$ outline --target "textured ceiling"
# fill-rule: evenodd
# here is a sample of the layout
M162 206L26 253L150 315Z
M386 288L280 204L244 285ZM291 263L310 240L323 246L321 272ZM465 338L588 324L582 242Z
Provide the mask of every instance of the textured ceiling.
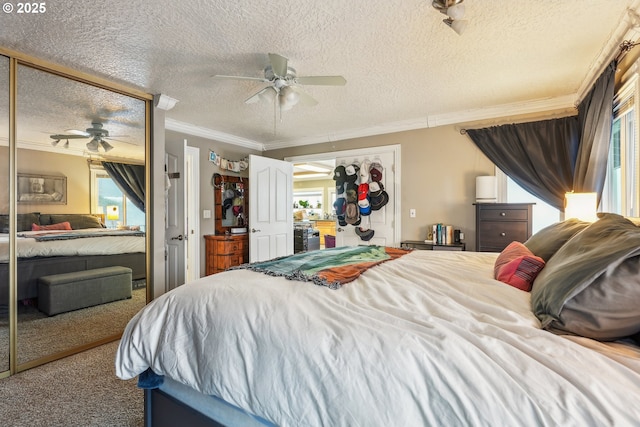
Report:
M426 0L327 0L321 1L283 0L276 2L269 0L112 0L107 3L61 0L46 3L47 11L38 15L13 13L0 15L0 46L83 71L154 94L163 93L180 101L167 115L169 127L196 126L219 139L267 149L455 122L457 118L493 118L509 108L534 100L545 105L570 106L602 57L617 47L621 27L631 27L628 9L638 10L639 0L465 0L468 29L460 36L442 23L443 16ZM272 103L244 104L244 100L264 86L256 81L223 81L210 78L216 74L261 77L270 51L287 57L299 75L343 75L348 82L344 87L304 86L304 90L320 102L316 107L297 106L277 118ZM64 109L69 124L58 125L64 129L82 126L101 107L89 101L74 100L75 112ZM120 113L133 107L116 104L108 113L114 126L131 119ZM35 97L50 114L54 107L47 97ZM47 125L40 133L55 131ZM119 132L129 133L132 129L118 128Z

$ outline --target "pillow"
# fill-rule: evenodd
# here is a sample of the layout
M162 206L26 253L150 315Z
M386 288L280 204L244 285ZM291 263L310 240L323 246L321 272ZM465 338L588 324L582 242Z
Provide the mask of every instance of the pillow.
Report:
M599 340L613 340L633 335L640 332L640 310L638 304L640 300L640 228L620 215L606 214L573 237L556 252L536 279L531 296L532 309L545 329L555 329Z
M62 222L60 223L48 225L42 225L32 224L32 231L54 230L72 230L72 228L69 222Z
M557 252L560 247L578 232L587 227L591 223L573 218L571 218L562 222L556 223L546 227L540 230L523 243L532 253L541 258L546 262Z
M24 214L17 214L16 221L16 232L29 231L32 229L32 223L40 224L39 213L28 213ZM0 231L3 233L9 233L9 215L0 215Z
M494 274L496 279L524 291L530 291L536 277L545 265L545 261L541 258L536 256L525 246L521 242L514 241L505 248L497 258L494 267Z
M104 227L99 218L90 214L48 214L46 215L41 215L41 220L40 224L45 225L49 225L64 222L69 222L73 230L91 228L104 228Z

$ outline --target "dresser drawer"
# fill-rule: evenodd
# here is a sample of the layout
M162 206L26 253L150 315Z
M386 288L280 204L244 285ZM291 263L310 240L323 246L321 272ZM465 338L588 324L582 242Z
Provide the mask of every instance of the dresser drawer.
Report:
M216 273L224 271L231 267L243 264L244 262L242 254L232 254L230 255L220 255L216 257L214 262L215 264L215 269L214 273Z
M482 221L479 225L479 236L481 236L478 242L478 251L493 251L500 252L510 243L514 241L525 242L528 238L528 223L523 221L506 221L502 222L498 221Z
M527 221L529 218L529 213L528 209L500 208L492 208L484 207L479 210L479 221Z
M243 251L243 242L239 241L226 241L222 240L215 243L216 247L216 254L219 255L238 255L238 254L242 255Z

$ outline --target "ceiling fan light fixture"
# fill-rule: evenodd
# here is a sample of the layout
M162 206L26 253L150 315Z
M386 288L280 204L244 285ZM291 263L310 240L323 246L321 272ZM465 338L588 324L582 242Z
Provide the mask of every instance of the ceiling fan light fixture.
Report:
M105 150L103 151L108 152L114 148L112 145L111 145L106 141L101 139L100 142L100 146Z
M98 146L99 148L99 143L97 138L93 138L91 141L86 144L86 147L88 151L96 153L99 152Z
M468 24L468 20L454 20L450 18L446 19L444 19L443 22L452 29L459 35L460 35L465 31Z
M460 3L457 4L447 8L446 11L446 15L450 17L451 19L455 20L459 20L463 18L465 13L465 8L464 4Z
M279 99L281 110L289 110L298 103L300 99L300 95L294 89L289 86L285 86L280 92L280 97Z
M57 146L60 141L59 139L56 139L51 141L51 145L55 147L56 146Z
M63 146L63 148L68 149L69 147L69 141L68 138Z

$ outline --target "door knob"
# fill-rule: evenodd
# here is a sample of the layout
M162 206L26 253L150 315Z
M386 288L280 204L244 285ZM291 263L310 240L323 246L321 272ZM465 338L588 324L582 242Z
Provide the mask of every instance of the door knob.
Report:
M177 240L181 241L185 238L184 237L182 234L176 237L173 237L169 240Z
M252 228L251 231L253 233L259 232L262 231L258 229L258 230L254 228Z

